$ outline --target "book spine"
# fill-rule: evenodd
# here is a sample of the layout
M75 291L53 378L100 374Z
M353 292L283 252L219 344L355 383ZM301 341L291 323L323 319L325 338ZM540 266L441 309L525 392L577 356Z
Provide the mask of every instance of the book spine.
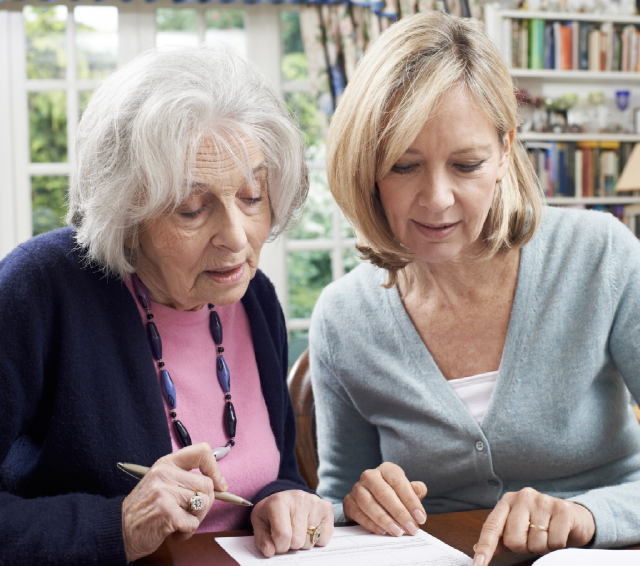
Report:
M571 33L572 43L571 52L572 54L571 69L575 70L579 70L579 39L580 27L578 21L574 21L570 24L571 26Z
M568 25L563 25L560 27L561 43L561 70L572 70L572 46L571 27Z
M514 68L519 68L519 50L520 20L515 20L515 18L512 22L512 49L511 47L512 59L511 66Z
M544 69L555 69L554 54L553 29L553 23L547 22L545 26L544 56Z
M579 67L577 67L581 70L589 70L589 35L590 27L588 23L584 22L580 22L579 27L579 46L578 48L579 52L578 56L579 62Z
M521 22L521 26L519 38L519 47L518 51L519 57L519 68L527 69L529 65L528 57L529 45L529 24L528 20L524 20Z
M575 179L574 183L575 191L575 197L580 199L583 195L583 150L577 149L575 151Z
M512 32L513 26L511 18L503 18L502 22L501 35L501 48L504 59L508 67L512 67Z
M529 24L529 68L534 69L544 69L544 49L545 21L538 19L532 19Z
M576 147L575 143L567 143L566 154L566 162L567 184L567 196L575 197L576 193L576 168L575 159Z
M558 22L553 22L554 40L554 68L557 70L561 70L561 30L562 25Z
M588 64L588 71L599 71L600 69L601 49L600 44L601 32L598 30L591 30L589 33Z

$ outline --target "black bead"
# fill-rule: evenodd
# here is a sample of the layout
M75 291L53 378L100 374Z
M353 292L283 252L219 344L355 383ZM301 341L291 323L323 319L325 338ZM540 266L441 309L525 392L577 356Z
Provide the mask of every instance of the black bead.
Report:
M208 308L211 309L215 308L215 305L214 305L210 303L208 303Z
M235 441L233 440L231 440L230 439L229 444L231 447L235 446Z
M215 343L219 346L223 343L223 331L221 322L218 313L215 311L211 311L209 319L209 324L211 333Z
M160 368L163 368L165 365L166 364L162 361L160 361L159 364L158 364Z
M156 326L154 322L148 322L147 327L147 332L150 345L151 349L156 360L162 360L162 344L160 336Z
M224 351L224 349L221 345L220 348L219 346L217 350L218 352L219 353L223 353Z
M226 394L225 397L226 400L231 400L231 394Z
M236 431L237 420L234 407L230 401L225 404L224 416L227 435L231 438L235 437Z
M182 423L178 420L173 420L174 424L181 443L183 447L193 445L189 434L187 430Z
M147 315L146 315L148 320L152 320L154 317L155 316L151 313L147 313Z
M171 417L175 419L177 416L176 412L172 410L170 413Z

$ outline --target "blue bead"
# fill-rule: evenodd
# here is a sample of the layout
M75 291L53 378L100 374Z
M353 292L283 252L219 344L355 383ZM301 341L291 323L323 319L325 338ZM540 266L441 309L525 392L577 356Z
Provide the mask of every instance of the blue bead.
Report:
M209 320L210 330L213 337L214 341L218 346L222 344L223 338L223 330L221 322L217 312L215 311L211 311Z
M173 422L181 443L183 447L192 445L192 441L189 434L187 430L184 426L180 421L176 419Z
M145 310L149 309L151 304L150 296L147 288L141 281L138 276L134 274L132 278L132 281L134 288L135 293L140 303Z
M147 322L147 332L150 345L155 359L160 361L162 358L162 344L160 336L156 326L154 322Z
M227 394L230 390L230 375L228 367L225 361L223 356L218 356L216 364L217 374L221 388Z
M232 402L227 402L225 405L225 422L227 433L230 439L235 438L236 430L237 420L234 408Z
M173 382L168 371L163 369L160 373L161 373L161 380L162 390L166 400L168 404L171 409L175 409L177 405L177 400L175 387Z

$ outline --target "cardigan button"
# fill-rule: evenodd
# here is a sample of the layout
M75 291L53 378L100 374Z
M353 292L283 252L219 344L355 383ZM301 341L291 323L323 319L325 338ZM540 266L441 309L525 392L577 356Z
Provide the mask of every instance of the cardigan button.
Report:
M484 443L480 440L478 440L475 445L477 451L483 451L484 449Z

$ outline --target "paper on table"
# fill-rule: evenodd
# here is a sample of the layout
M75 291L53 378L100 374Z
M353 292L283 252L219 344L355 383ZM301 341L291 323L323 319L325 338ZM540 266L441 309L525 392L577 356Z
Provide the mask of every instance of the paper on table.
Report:
M333 536L327 546L304 550L293 551L267 559L254 547L254 536L216 538L217 543L242 566L255 566L259 564L272 566L322 566L326 564L333 566L472 566L472 559L434 537L422 531L414 536L393 537L372 534L362 527L336 527Z
M565 549L552 552L534 562L535 566L600 566L604 565L627 566L637 566L640 562L640 551L636 550L611 550L589 549Z

